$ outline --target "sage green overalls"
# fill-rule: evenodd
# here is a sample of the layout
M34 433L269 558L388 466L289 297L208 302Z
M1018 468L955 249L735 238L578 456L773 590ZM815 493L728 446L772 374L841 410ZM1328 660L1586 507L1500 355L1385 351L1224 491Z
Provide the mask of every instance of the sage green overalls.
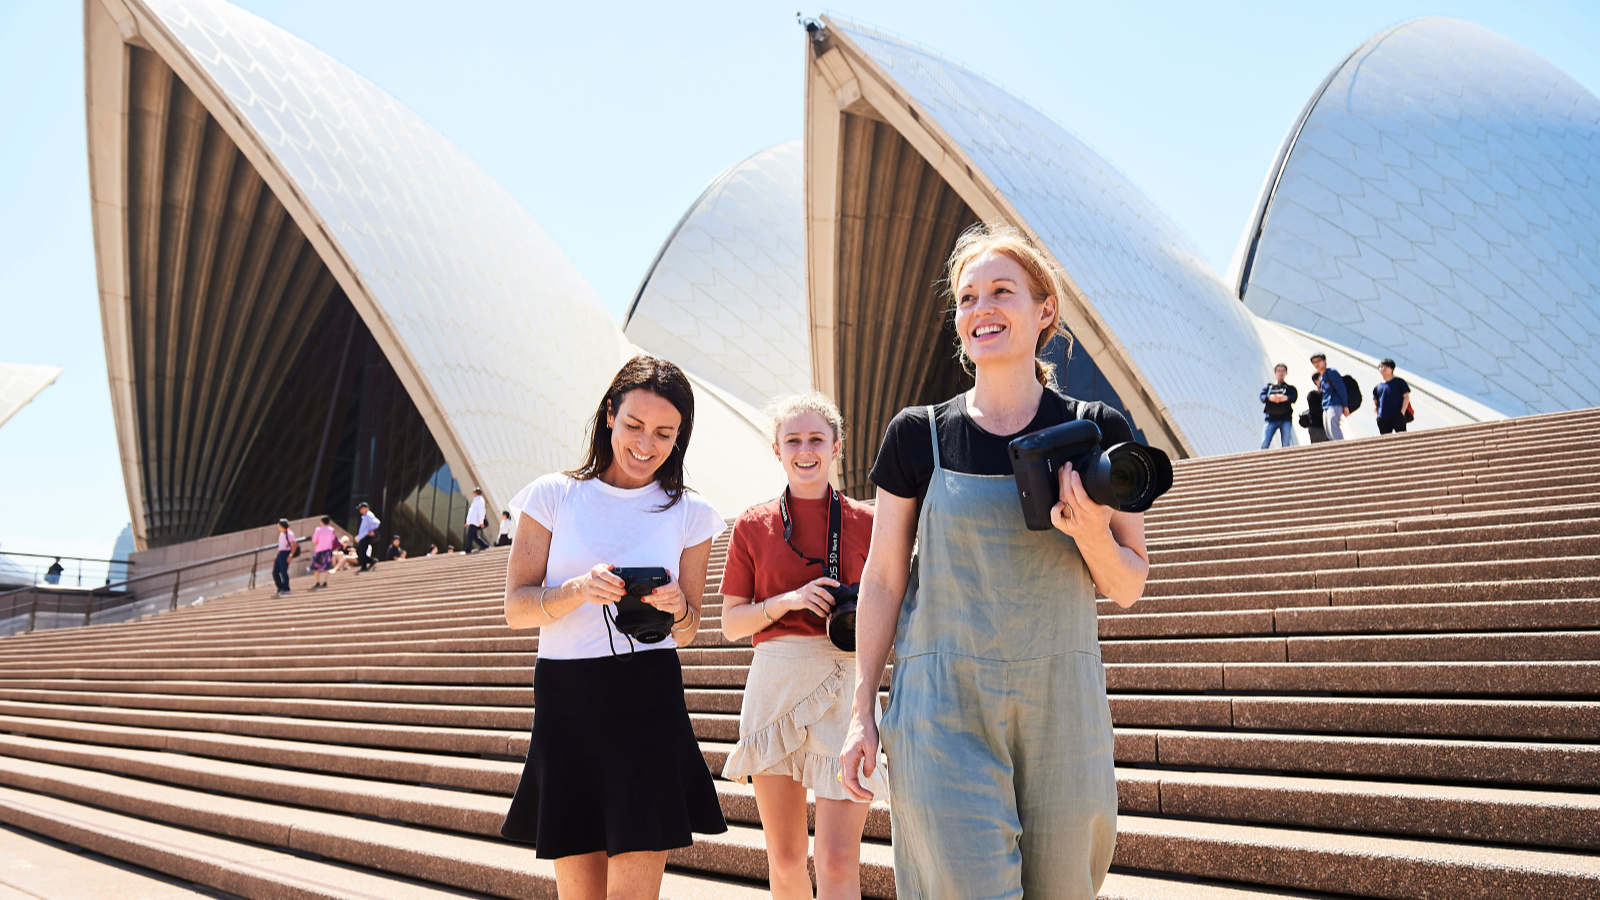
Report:
M974 476L942 469L931 407L934 471L920 513L916 562L899 618L890 704L880 727L888 761L896 884L899 900L986 900L1002 898L1093 900L1109 868L1115 843L1117 804L1111 720L1098 642L1094 586L1073 540L1055 529L1037 532L1025 529L1013 476Z

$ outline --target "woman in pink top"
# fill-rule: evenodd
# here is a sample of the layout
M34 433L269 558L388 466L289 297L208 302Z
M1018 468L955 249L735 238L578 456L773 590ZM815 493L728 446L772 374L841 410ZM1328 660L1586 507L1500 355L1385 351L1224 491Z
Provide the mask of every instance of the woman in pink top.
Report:
M320 526L314 530L312 537L313 545L313 557L311 567L315 580L312 589L327 587L328 572L332 569L334 550L338 543L336 533L331 524L331 517L323 515Z

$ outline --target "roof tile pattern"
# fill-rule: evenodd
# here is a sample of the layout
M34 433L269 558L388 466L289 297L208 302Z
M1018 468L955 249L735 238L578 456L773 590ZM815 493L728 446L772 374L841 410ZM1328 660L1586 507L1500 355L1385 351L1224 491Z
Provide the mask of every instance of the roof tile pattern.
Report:
M540 473L571 466L580 458L584 423L620 363L622 336L589 285L543 229L503 188L448 140L376 86L298 38L229 4L212 0L147 0L147 5L223 92L307 199L404 345L491 497L502 501Z
M802 143L797 140L765 149L720 175L701 195L666 242L642 285L624 328L628 337L640 346L672 360L758 408L781 395L812 390L805 265Z
M864 26L834 21L902 87L995 185L1073 278L1200 456L1254 449L1259 439L1260 405L1254 401L1270 364L1247 310L1229 295L1223 281L1185 234L1130 181L1074 135L1028 104L978 75L931 52Z
M1373 38L1340 66L1303 121L1270 200L1242 299L1259 314L1401 364L1511 416L1592 406L1600 390L1600 166L1600 99L1536 54L1477 25L1455 19L1430 18L1407 22Z

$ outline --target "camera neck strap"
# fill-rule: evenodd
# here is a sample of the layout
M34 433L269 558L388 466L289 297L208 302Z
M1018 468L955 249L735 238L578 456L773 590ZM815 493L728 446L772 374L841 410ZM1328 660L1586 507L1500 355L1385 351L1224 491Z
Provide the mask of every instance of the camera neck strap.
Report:
M793 520L789 510L790 489L786 487L780 498L780 513L783 524L783 537L788 546L808 565L822 565L828 577L841 584L840 554L842 525L842 501L839 492L829 486L829 497L828 537L825 559L807 556L794 545L792 538Z

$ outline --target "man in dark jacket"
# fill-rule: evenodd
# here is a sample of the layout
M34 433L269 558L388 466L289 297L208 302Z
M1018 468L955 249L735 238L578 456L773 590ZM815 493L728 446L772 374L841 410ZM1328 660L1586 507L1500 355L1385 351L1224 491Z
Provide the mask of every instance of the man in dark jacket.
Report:
M1264 405L1265 425L1260 449L1264 450L1270 447L1274 434L1278 435L1281 448L1295 446L1296 442L1292 421L1294 404L1299 396L1295 387L1286 383L1287 365L1279 363L1274 368L1275 381L1268 384L1261 390L1260 400Z
M1342 375L1328 365L1325 354L1317 353L1310 357L1310 361L1321 376L1319 386L1322 396L1323 424L1328 440L1333 441L1343 440L1342 421L1349 413L1350 405Z

